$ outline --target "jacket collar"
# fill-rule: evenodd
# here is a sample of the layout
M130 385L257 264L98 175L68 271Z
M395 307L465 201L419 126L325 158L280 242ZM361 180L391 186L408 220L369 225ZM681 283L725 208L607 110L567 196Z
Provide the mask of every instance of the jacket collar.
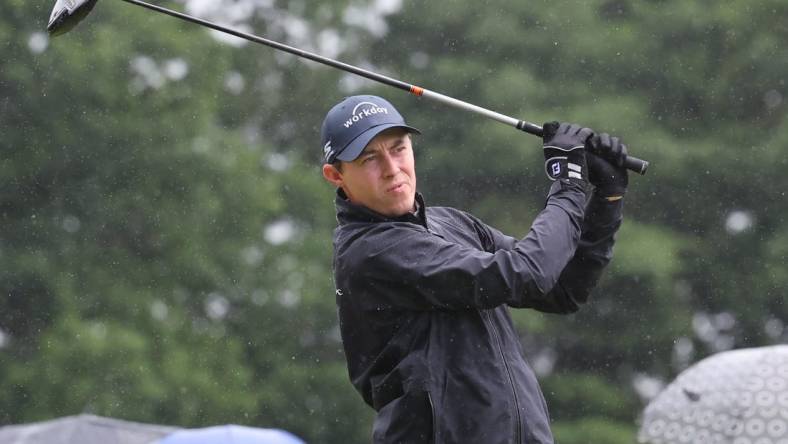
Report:
M370 223L387 222L406 222L415 223L426 227L426 206L422 195L418 191L415 195L416 212L396 217L388 217L374 211L366 207L352 203L347 197L340 187L338 188L335 202L337 214L337 221L342 225L354 222L366 222Z

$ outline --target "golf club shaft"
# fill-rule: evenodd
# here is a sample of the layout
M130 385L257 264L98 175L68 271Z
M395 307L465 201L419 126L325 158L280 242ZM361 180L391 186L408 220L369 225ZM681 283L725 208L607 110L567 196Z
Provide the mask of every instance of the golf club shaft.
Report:
M542 137L543 132L542 127L533 123L507 116L497 112L462 101L443 94L439 93L383 75L287 45L268 39L226 27L219 24L138 0L121 0L126 2L197 24L250 41L257 43L348 72L406 91L414 95L424 97L457 108L484 116L536 136ZM624 167L643 175L649 166L648 162L628 155Z

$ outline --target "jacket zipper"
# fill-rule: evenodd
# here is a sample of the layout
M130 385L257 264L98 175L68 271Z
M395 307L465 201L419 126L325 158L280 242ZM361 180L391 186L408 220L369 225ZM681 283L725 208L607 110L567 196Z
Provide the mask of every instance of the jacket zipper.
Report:
M513 377L507 360L504 352L503 347L497 328L492 319L492 315L487 311L480 311L483 319L487 318L489 326L497 344L510 384L513 396L514 404L516 415L516 438L515 443L520 444L522 432L521 427L521 420L519 407L519 403Z
M432 444L436 444L440 441L437 440L438 433L437 431L438 429L436 419L437 419L434 404L430 392L426 392L428 402L430 407L432 418L432 427L433 431Z

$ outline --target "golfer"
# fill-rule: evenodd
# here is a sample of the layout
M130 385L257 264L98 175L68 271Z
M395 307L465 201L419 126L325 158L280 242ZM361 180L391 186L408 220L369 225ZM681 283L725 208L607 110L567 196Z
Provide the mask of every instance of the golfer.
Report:
M575 125L553 122L544 125L545 168L552 182L544 207L523 239L511 238L469 214L453 208L428 206L417 188L412 136L420 132L407 124L391 103L377 96L351 96L329 110L321 129L324 178L336 187L337 227L334 234L334 276L342 339L351 381L366 402L377 412L372 433L374 443L553 443L546 404L535 376L527 363L508 308L529 308L552 313L573 313L585 302L612 254L614 235L621 223L622 199L627 187L627 172L622 166L627 151L618 139ZM590 146L597 155L585 152Z

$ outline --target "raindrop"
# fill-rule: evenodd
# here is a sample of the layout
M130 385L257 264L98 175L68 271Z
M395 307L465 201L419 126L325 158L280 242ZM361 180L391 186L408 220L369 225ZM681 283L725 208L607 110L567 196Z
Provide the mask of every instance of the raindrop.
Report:
M272 72L264 76L262 80L264 87L271 89L278 89L282 86L283 82L282 74L278 72Z
M731 313L727 312L721 312L713 316L713 322L715 326L718 330L729 330L734 327L736 322L735 318Z
M293 15L289 16L284 16L279 18L279 21L287 34L290 40L296 42L303 41L310 35L310 30L306 21L299 17Z
M334 29L327 29L320 32L317 39L319 47L320 54L330 58L336 58L344 50L345 46L341 37Z
M340 327L337 323L327 332L325 336L329 339L335 341L333 342L340 343L341 341L341 331Z
M411 65L415 68L420 69L426 68L429 62L429 56L425 53L421 51L414 51L410 56L410 61Z
M676 363L679 368L685 368L690 362L694 354L694 345L691 339L684 337L679 337L674 344L673 351Z
M164 321L168 316L168 307L162 300L156 300L151 303L150 309L150 313L153 318L159 321Z
M763 99L764 103L768 109L773 109L780 105L783 99L782 94L778 91L773 89L764 93Z
M192 149L194 152L199 154L206 153L210 150L211 146L210 140L204 137L196 137L192 142Z
M377 11L382 14L387 15L393 14L401 10L402 6L402 0L376 0L373 7Z
M226 74L224 81L224 85L227 90L231 93L235 95L239 95L244 91L246 83L244 78L242 74L237 71L231 71Z
M689 281L683 280L677 280L674 284L674 291L677 297L685 300L689 300L692 295L692 287Z
M289 159L286 155L279 153L272 153L267 156L266 165L273 171L281 172L286 171L290 167L290 163Z
M653 377L645 374L636 374L633 378L632 385L636 393L642 398L648 400L657 396L664 386L664 382L659 379Z
M317 339L314 333L310 330L305 330L299 338L299 342L302 347L308 347L313 345L316 343Z
M30 35L28 42L28 46L31 51L35 54L39 54L46 50L48 46L49 40L48 36L42 32L35 32Z
M306 398L305 403L308 409L315 411L319 411L323 410L323 405L322 401L320 397L316 395L312 395L307 397Z
M781 337L784 331L784 326L783 322L779 319L775 318L771 318L765 322L764 327L764 331L766 335L773 339L777 339Z
M179 81L186 77L189 71L189 65L184 59L180 58L174 58L166 61L164 65L164 72L167 78L174 81Z
M368 87L369 84L367 80L358 76L349 74L343 74L338 83L340 91L345 94L349 94L357 92L363 88Z
M739 234L752 228L754 224L754 217L751 212L740 210L736 210L729 213L725 222L725 228L728 233L732 235Z
M265 290L261 289L255 289L251 295L251 299L252 303L258 306L261 306L266 304L270 298L269 294Z
M288 289L286 289L280 294L278 300L281 305L287 308L291 308L299 304L301 298L300 295L293 291Z
M722 351L729 350L733 348L735 344L735 340L733 336L729 335L718 335L712 343L713 349L716 351Z
M538 376L547 376L552 373L557 357L557 356L554 350L547 348L536 355L532 362L532 368Z
M388 26L381 11L375 9L374 6L370 7L363 7L352 5L345 9L343 16L343 22L348 25L357 26L364 29L375 37L383 37L388 31Z
M717 337L718 333L714 327L709 317L706 313L696 313L692 319L692 327L697 337L705 342L711 342Z
M245 263L250 266L254 266L259 264L262 260L264 256L263 251L259 247L255 246L251 246L242 250L242 256Z
M90 327L89 331L92 336L97 339L105 339L107 335L107 330L106 325L102 322L94 322Z
M151 57L145 56L138 56L133 58L130 64L132 69L137 75L132 82L131 87L132 92L138 93L147 88L157 89L161 87L165 84L166 80L157 66L155 61Z
M280 245L289 241L293 238L296 233L296 229L294 224L291 220L283 219L282 220L276 221L267 226L264 231L264 237L266 241L273 245Z
M75 233L80 230L81 225L80 220L76 217L72 215L64 216L62 223L62 227L66 232L71 233Z
M229 301L225 297L218 293L213 292L207 296L204 307L208 317L214 320L220 320L224 318L229 311Z
M175 302L181 303L185 303L191 297L190 292L186 289L182 287L177 287L173 289L172 294Z

